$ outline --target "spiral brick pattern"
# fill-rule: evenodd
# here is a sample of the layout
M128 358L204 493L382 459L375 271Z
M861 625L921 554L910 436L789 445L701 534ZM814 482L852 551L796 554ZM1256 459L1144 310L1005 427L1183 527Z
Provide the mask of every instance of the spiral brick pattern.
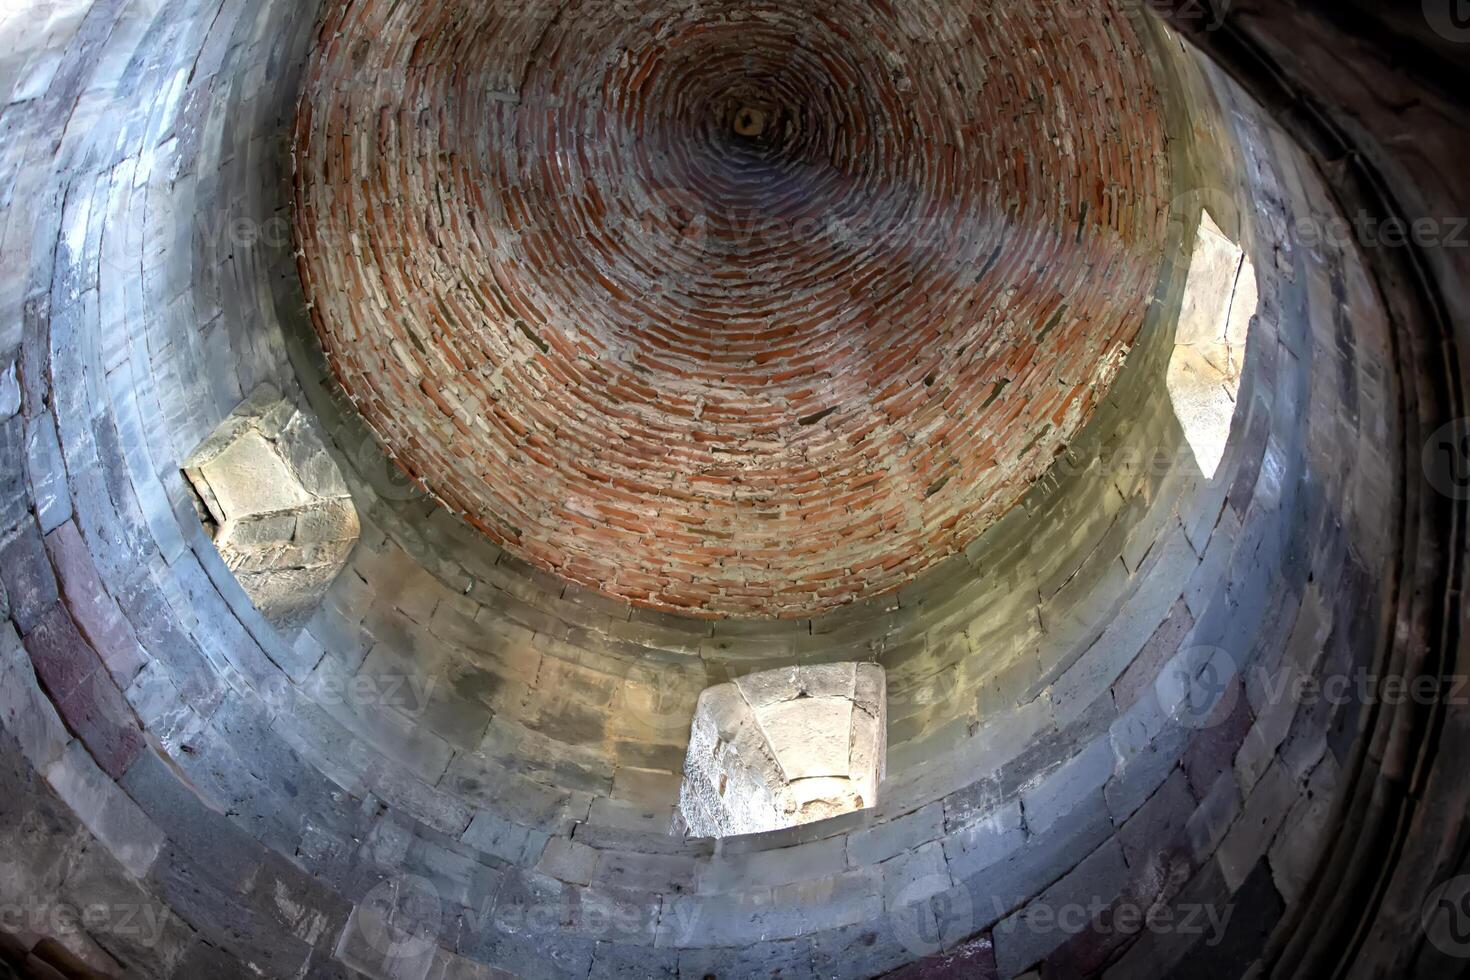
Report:
M1168 194L1159 101L1140 42L1112 4L793 2L345 4L328 13L302 95L295 152L300 270L329 362L359 409L403 469L499 544L558 575L645 605L708 615L804 615L895 588L970 542L1014 504L1090 416L1134 339L1158 274Z

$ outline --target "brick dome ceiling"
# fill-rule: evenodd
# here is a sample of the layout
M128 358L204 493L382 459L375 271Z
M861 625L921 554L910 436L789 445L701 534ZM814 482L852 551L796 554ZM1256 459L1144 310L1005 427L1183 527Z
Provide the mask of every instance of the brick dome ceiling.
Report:
M348 4L334 16L305 83L296 140L298 262L327 357L351 398L400 466L499 544L558 575L643 604L715 616L803 615L893 589L967 544L1015 503L1091 415L1138 331L1160 267L1168 196L1163 129L1148 63L1128 24L1098 5L845 1L588 3Z

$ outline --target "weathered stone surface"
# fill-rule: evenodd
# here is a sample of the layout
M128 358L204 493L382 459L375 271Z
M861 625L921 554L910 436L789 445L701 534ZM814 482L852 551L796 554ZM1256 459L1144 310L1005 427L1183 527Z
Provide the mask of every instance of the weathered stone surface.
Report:
M100 840L134 878L141 878L147 874L165 841L164 835L97 765L79 742L72 742L62 756L49 765L44 773L46 780L94 836Z
M1002 976L1014 976L1038 962L1073 935L1086 928L1092 919L1110 906L1125 885L1127 870L1121 847L1115 842L1109 842L1082 861L1067 875L1025 907L995 925L992 932L996 950L997 966Z
M0 537L0 583L4 586L13 618L21 633L28 634L54 606L58 597L57 584L37 526L33 520L26 519L14 530Z

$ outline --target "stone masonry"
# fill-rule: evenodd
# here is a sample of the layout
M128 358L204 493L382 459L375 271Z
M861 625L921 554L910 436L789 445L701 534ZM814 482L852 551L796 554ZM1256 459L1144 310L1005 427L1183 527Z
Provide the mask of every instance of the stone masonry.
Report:
M403 170L350 175L363 226L414 225L424 238L365 236L341 243L343 264L436 247L499 194L541 200L588 181L574 134L622 148L735 145L639 134L636 99L590 134L553 126L568 111L520 97L518 77L442 105L427 81L479 77L474 46L401 48L399 34L338 31L346 5L280 0L43 0L0 7L0 591L0 956L18 970L147 978L844 980L848 978L1333 976L1346 956L1371 975L1445 977L1464 967L1427 898L1464 872L1466 708L1450 699L1395 703L1355 686L1359 673L1463 674L1459 568L1466 554L1464 502L1417 458L1436 430L1463 415L1470 250L1386 249L1293 235L1303 222L1386 201L1411 216L1465 214L1463 45L1448 26L1377 4L1233 4L1175 4L1187 46L1140 5L991 3L957 28L949 4L864 4L878 15L786 25L792 63L810 54L838 79L847 47L881 58L878 81L833 86L825 105L868 114L848 160L876 152L879 123L907 128L918 187L962 186L970 136L925 122L943 92L1025 128L989 179L1030 187L1031 161L1089 149L1116 178L1054 189L1055 213L997 208L1038 253L1004 252L1010 275L1045 282L1043 245L1099 245L1132 207L1159 265L1128 356L1089 414L999 521L895 590L840 569L832 608L805 616L697 618L569 581L569 568L500 546L405 475L369 424L384 413L327 361L292 239L292 147L308 65L361 63L364 79L310 105L397 109L321 123L320 189L342 188L330 159L377 155ZM875 662L885 672L887 770L875 805L823 821L720 840L671 834L699 694L768 671ZM359 515L360 541L302 630L283 635L249 598L204 526L183 464L264 383L317 422ZM1205 206L1256 267L1259 286L1229 439L1212 478L1197 467L1166 389L1190 257ZM587 95L604 100L690 76L639 57L739 63L765 36L752 21L680 34L659 1L579 4L525 28L539 64L573 65L580 18L645 17L641 39L605 62L627 85ZM491 159L494 128L518 113L539 183L449 182L390 218L391 190ZM1140 207L1132 183L1134 131L1166 131L1167 185ZM519 330L516 384L542 369L593 370L544 332L545 351ZM914 399L960 397L902 345L878 378L907 379ZM1140 52L1158 102L1122 110L1150 86L1110 83L1119 49ZM917 75L932 55L984 67L984 88ZM489 121L439 145L392 146L394 134L449 134L448 109ZM729 101L766 114L757 141L785 133L781 102ZM936 286L926 269L892 261L867 272ZM558 242L595 250L567 227L567 238L506 240L501 256ZM1349 697L1310 697L1311 682L1343 679ZM425 357L406 333L380 357ZM812 439L846 423L839 412L803 427ZM563 214L607 202L566 190ZM1064 73L1081 101L1050 101ZM452 299L455 279L413 284ZM397 4L394 25L435 10Z

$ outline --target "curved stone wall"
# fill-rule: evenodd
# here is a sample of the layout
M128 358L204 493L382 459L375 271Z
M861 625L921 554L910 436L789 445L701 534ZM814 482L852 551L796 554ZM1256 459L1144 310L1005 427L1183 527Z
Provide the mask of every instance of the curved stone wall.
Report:
M1131 20L1163 97L1174 181L1163 272L1128 364L1067 452L997 526L906 589L807 619L703 621L632 606L558 579L504 552L428 498L386 459L317 347L288 232L292 120L319 10L290 4L173 3L62 8L3 66L18 98L5 108L4 322L16 366L0 376L4 588L0 898L28 913L0 923L26 940L54 934L99 969L149 976L784 976L876 976L895 969L1015 976L1040 963L1044 975L1240 975L1283 943L1271 930L1317 900L1324 876L1316 855L1361 792L1364 748L1384 713L1358 699L1306 698L1287 682L1379 665L1402 626L1414 446L1403 338L1416 321L1374 252L1301 241L1298 229L1347 203L1250 99L1144 17ZM700 690L761 668L842 661L877 661L888 673L888 773L877 810L717 845L669 835L690 720ZM324 423L362 518L362 538L319 611L290 643L259 616L199 525L179 464L252 389L268 380ZM1232 437L1214 480L1194 471L1162 382L1200 207L1251 254L1262 281ZM1214 931L1124 927L1129 908L1216 915ZM84 928L55 927L66 902L98 910ZM1068 927L1057 911L1110 909Z

